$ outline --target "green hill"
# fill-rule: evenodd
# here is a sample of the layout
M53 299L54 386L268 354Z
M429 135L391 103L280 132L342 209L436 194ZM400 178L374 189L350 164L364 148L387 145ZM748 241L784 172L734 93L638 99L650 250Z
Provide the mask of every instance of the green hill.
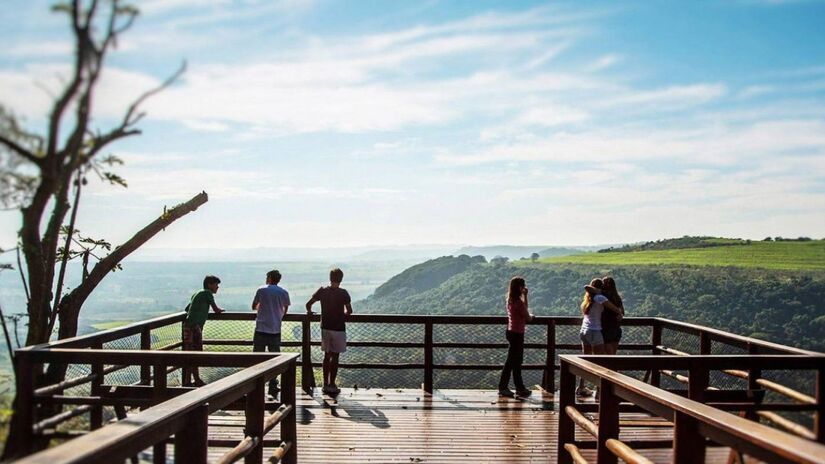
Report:
M390 279L375 290L374 297L381 298L392 298L397 299L419 294L440 285L454 275L466 271L470 266L486 263L485 257L479 256L460 255L456 257L449 256L433 259L411 267Z
M825 270L825 240L791 241L764 241L754 242L731 239L702 238L704 244L667 243L658 248L642 245L632 247L604 250L598 253L590 253L558 257L541 258L538 262L548 264L557 263L567 263L614 266L619 265L681 265L704 266L733 266L737 267L782 270Z
M804 250L805 243L779 242L776 248L755 248L772 250L774 258L783 263L794 262L795 269L761 269L757 267L626 264L616 266L603 263L591 264L569 264L517 262L501 264L469 263L470 257L445 257L417 265L407 278L421 278L430 274L439 276L414 290L408 285L393 291L380 292L357 304L359 313L425 314L504 314L504 300L507 283L514 274L524 276L530 289L531 311L539 315L577 315L584 284L595 276L612 275L616 280L630 316L659 316L701 324L767 340L825 352L825 270L814 268L806 269L799 265L799 247ZM586 257L626 256L650 252L592 253ZM794 259L778 255L777 250L794 249ZM822 242L806 244L821 252ZM444 269L454 270L449 276L438 273Z

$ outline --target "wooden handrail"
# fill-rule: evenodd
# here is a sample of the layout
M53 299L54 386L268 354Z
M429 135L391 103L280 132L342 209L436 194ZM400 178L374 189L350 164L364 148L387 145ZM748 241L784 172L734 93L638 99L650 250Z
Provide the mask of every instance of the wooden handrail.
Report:
M628 464L653 464L653 462L640 454L618 439L607 439L606 444L607 448L614 454Z
M598 379L611 383L616 395L662 417L669 418L676 416L694 421L699 433L721 444L742 450L758 459L807 463L825 463L825 446L719 410L709 406L660 389L600 365L605 357L594 357L600 364L579 356L563 355L560 358L564 367L569 368L572 374L582 376L591 380ZM771 362L782 356L753 356L766 362ZM690 358L713 359L717 356L697 356ZM561 392L562 399L566 398L573 392ZM794 357L795 360L804 361L806 357ZM667 357L673 359L690 359L686 357ZM743 362L753 357L739 357ZM822 362L823 356L817 356L818 362ZM565 384L563 388L569 387L573 384ZM755 363L747 362L749 366ZM737 366L724 366L730 368Z
M815 356L823 354L821 353L792 347L727 332L722 330L694 324L662 318L655 318L657 324L661 324L664 328L696 335L703 333L707 334L711 339L742 348L747 348L750 346L755 346L767 352L776 354L788 354L808 356Z
M190 426L188 413L195 412L200 408L206 408L206 412L217 411L253 390L257 381L270 379L281 374L286 374L295 367L296 354L282 354L271 359L265 360L234 374L145 410L140 413L130 417L128 421L120 421L56 447L31 455L17 462L24 464L61 464L95 462L113 462L126 459L155 444L165 440L171 434Z

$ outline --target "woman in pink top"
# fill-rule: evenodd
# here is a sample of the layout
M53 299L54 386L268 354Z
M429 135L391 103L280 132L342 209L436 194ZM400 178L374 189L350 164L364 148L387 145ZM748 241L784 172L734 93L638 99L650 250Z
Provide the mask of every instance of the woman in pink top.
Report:
M525 281L522 277L514 277L510 280L507 298L508 326L506 336L509 345L507 358L502 371L499 384L499 395L509 397L528 397L532 392L525 387L521 373L521 367L523 362L525 325L534 317L528 310L528 291ZM511 371L516 389L515 395L509 388L510 375Z

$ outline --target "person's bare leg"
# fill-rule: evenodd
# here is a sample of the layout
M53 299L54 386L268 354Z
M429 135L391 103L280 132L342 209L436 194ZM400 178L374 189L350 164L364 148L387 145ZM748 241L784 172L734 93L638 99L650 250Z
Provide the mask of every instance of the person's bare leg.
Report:
M582 350L583 354L588 355L593 354L593 348L590 344L582 343ZM579 380L578 389L576 390L580 390L585 387L585 383L584 378L580 377Z
M330 353L330 357L331 357L330 361L329 372L329 385L333 387L337 387L336 381L339 363L339 353Z
M331 353L325 351L324 355L323 364L322 369L323 367L323 379L324 387L330 386L330 371Z

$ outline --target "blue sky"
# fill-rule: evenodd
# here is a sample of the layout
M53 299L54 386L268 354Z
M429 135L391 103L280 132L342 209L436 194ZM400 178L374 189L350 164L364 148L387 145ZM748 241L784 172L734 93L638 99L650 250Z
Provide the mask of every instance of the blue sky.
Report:
M825 237L825 34L821 25L825 2L812 0L629 1L625 2L393 2L286 0L256 1L149 0L136 3L142 14L110 61L96 100L96 124L103 129L113 125L134 96L164 80L185 58L189 70L174 86L146 103L142 136L120 142L111 150L127 162L119 172L129 181L128 190L93 183L80 210L79 230L120 243L162 210L205 189L210 203L150 241L152 248L438 244L540 244L577 245L626 242L699 234L760 239L768 235ZM42 129L49 104L48 89L56 89L70 62L69 24L42 1L11 1L0 12L0 101L20 114L31 128ZM11 246L20 221L17 214L0 213L0 246Z

